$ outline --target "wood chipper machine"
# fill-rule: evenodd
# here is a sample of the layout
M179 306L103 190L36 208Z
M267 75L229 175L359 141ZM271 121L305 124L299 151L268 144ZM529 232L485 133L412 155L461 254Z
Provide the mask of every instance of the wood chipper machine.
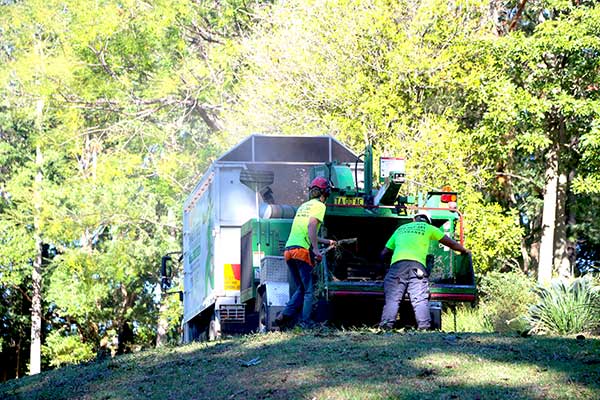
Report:
M400 158L380 158L380 186L378 190L373 189L372 151L368 145L362 163L359 157L354 164L333 162L313 167L309 179L319 175L329 179L333 188L326 204L326 211L320 236L338 240L338 247L326 249L326 255L321 263L314 268L318 278L315 291L317 299L313 318L318 321L327 321L339 326L373 326L379 322L384 302L383 291L383 281L388 267L379 258L380 253L389 238L399 225L411 222L414 214L420 210L427 210L434 225L450 237L463 243L463 218L458 209L458 193L447 187L418 195L401 195L401 187L405 180L405 161ZM427 260L431 290L430 307L433 328L441 329L442 304L451 305L462 302L475 303L477 294L471 255L461 255L437 242L432 242ZM254 264L266 285L258 285L257 298L261 308L259 319L261 327L271 328L277 311L282 309L280 300L273 308L267 277L273 271L286 272L286 267L281 255L292 221L252 220L242 228L246 239L241 248L246 249L247 257L242 252L242 269L249 269L244 260L250 261L250 246L261 241L251 234L258 230L263 237L277 237L278 249L270 255L265 254L261 265ZM401 306L399 325L413 325L415 317L407 297ZM288 280L282 275L279 280L286 284L282 291L286 292ZM361 188L356 182L363 183Z

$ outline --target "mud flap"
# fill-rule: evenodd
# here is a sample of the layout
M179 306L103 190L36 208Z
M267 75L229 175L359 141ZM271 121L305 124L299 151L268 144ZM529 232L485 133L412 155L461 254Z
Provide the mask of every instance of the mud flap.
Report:
M430 329L435 330L442 330L442 306L441 302L435 301L430 301L429 304L431 323Z
M314 304L312 317L313 321L319 323L328 322L330 318L331 311L330 310L330 302L325 299L318 299Z

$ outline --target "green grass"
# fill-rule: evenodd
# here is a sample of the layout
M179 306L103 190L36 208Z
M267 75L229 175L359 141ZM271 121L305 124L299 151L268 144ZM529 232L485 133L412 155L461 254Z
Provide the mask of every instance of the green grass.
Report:
M454 312L450 309L444 310L442 316L442 327L445 331L468 332L483 332L490 333L494 331L491 322L487 323L480 308L475 308L468 305L460 305L455 308Z
M5 399L234 399L546 399L600 399L600 338L577 339L569 337L523 337L481 333L407 332L386 333L366 329L351 331L324 331L275 333L238 337L211 343L198 343L167 349L146 351L79 366L71 366L0 384L0 398ZM254 359L254 365L243 366Z

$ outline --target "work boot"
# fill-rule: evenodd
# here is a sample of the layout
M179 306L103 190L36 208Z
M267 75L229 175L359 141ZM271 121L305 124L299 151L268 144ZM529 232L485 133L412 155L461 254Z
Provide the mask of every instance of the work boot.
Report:
M317 328L319 325L312 321L303 321L297 324L297 326L302 330L311 330Z
M290 317L285 315L282 311L278 312L274 321L274 325L278 326L281 329L286 328L290 320Z
M384 321L386 322L382 322L379 324L379 328L384 331L391 331L394 327L394 323L390 323L389 321Z

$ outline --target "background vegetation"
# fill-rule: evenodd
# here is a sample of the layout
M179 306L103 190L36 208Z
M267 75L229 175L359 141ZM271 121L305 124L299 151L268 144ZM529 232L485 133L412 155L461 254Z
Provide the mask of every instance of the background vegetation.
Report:
M1 0L0 9L0 327L4 379L105 354L176 341L180 303L172 296L160 296L158 271L160 256L181 247L181 203L208 164L228 147L250 133L329 134L359 152L368 140L378 155L406 156L410 182L406 192L449 184L461 194L460 207L466 219L466 245L474 251L477 274L483 278L482 306L474 311L483 330L506 330L506 320L517 324L527 305L539 302L528 289L553 277L569 279L596 269L600 242L598 195L600 188L600 8L595 1L545 0L515 1L490 0L422 1L353 0L288 2L254 1L127 0L95 2L51 0ZM597 296L584 303L597 313Z

